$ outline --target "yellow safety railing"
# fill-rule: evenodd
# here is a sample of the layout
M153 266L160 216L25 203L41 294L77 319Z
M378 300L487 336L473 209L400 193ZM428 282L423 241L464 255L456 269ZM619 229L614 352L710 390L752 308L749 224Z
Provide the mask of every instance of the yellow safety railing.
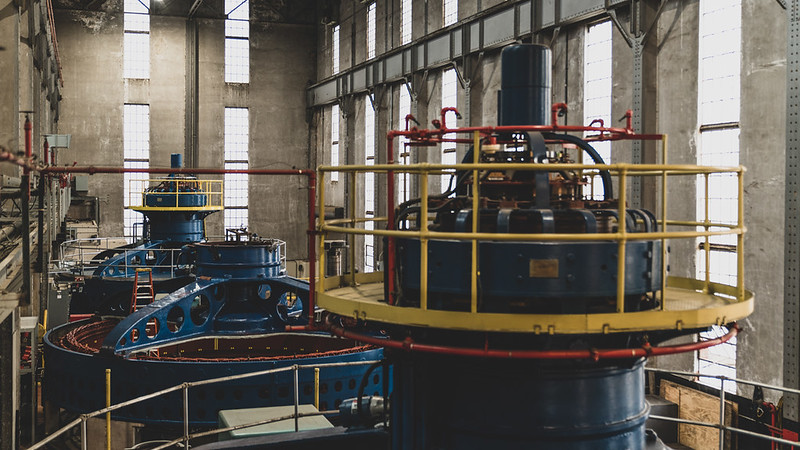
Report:
M128 208L136 210L157 210L170 211L193 210L220 210L224 208L223 180L208 180L177 178L159 178L157 179L129 179L128 184ZM204 200L198 204L193 197L199 194L205 195ZM149 195L153 201L147 202ZM157 206L152 205L155 201Z
M673 279L683 288L708 294L721 294L738 302L752 301L752 295L744 289L744 273L743 244L745 229L743 214L743 181L744 167L718 167L666 164L667 138L662 136L662 164L598 164L478 163L479 150L474 151L475 162L450 165L424 163L404 165L391 164L337 166L323 166L318 169L319 221L319 267L325 268L325 239L329 233L341 233L348 236L350 249L347 274L339 278L330 278L317 285L317 298L324 304L326 290L382 280L379 274L355 274L355 236L368 235L418 239L420 243L420 310L427 311L428 243L431 239L472 241L471 272L471 314L478 314L478 282L480 275L478 245L480 241L559 242L614 241L618 244L617 272L616 314L624 314L626 242L642 240L661 240L662 262L661 311L664 307L664 293L667 287L666 239L705 239L705 279L688 282L684 279ZM428 178L433 175L451 174L455 171L472 171L476 180L480 170L579 171L586 173L607 169L616 180L615 194L618 201L618 217L626 218L629 181L631 177L660 177L658 231L630 233L624 225L617 226L617 232L576 234L558 233L489 233L479 231L478 214L472 214L472 230L468 232L442 232L428 230ZM419 178L418 183L421 200L419 218L419 230L378 230L379 223L388 221L386 217L359 217L351 206L348 218L326 220L324 212L327 185L325 174L335 171L349 177L350 205L355 205L355 198L357 174L369 172L384 174L389 172L410 174ZM738 178L738 212L736 224L713 222L709 219L709 189L705 189L705 217L701 220L672 220L667 217L669 179L680 176L704 177L707 187L709 177L715 174L732 174ZM721 285L710 281L712 253L709 238L724 235L737 235L736 255L737 267L735 287ZM473 211L478 209L480 185L476 183L473 187ZM480 149L480 137L475 133L474 148ZM363 223L373 222L372 230L363 228ZM691 207L686 210L694 212L695 208Z

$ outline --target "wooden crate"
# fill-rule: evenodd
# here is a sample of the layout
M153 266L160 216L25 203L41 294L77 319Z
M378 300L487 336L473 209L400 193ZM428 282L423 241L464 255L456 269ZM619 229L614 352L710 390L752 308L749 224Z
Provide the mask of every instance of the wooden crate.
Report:
M678 404L679 418L683 419L709 423L719 423L720 406L719 397L707 394L703 392L665 380L661 380L660 389L660 397ZM719 429L685 424L678 424L679 443L696 450L719 450ZM725 400L724 425L729 426L735 426L737 422L738 411L735 403ZM736 449L735 441L737 437L732 432L725 432L724 449Z

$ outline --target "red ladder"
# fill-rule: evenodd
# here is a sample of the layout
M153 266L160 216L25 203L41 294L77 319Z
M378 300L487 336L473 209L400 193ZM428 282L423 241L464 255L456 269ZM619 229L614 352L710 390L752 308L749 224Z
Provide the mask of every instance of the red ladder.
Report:
M152 302L154 299L154 291L152 277L152 272L151 268L137 268L135 272L134 286L131 299L131 304L129 313L135 312L138 308L140 303L145 304ZM140 278L140 273L146 273L147 277Z

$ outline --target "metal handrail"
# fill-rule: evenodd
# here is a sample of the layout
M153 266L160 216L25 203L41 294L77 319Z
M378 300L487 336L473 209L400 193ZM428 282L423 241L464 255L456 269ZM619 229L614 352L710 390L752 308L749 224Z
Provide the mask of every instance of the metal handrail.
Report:
M800 441L792 441L762 434L730 426L724 425L725 395L724 382L728 381L775 390L787 393L800 394L800 390L781 386L773 385L721 375L705 374L694 372L653 368L649 368L645 367L645 371L656 373L661 373L694 377L714 378L720 380L720 419L718 423L703 422L655 415L649 415L651 419L715 428L719 429L719 449L724 450L725 435L725 431L729 431L795 447L800 446Z
M93 257L105 251L117 249L119 247L110 247L109 243L112 239L119 243L122 238L102 238L98 239L81 239L64 242L59 249L60 259L51 261L58 271L71 272L77 271L83 273L88 269L95 269L103 265L105 261L92 261ZM125 273L130 269L138 268L169 269L170 275L174 277L175 269L179 264L156 264L152 265L144 264L128 264L128 254L151 251L171 253L171 260L177 263L181 248L169 249L165 248L139 249L120 249L117 255L124 255L123 259L118 267ZM99 242L105 240L106 245L103 249L95 245L85 246L81 245L73 246L77 242Z
M289 416L230 427L226 429L217 429L223 432L268 423L279 420L295 419L295 431L299 431L297 422L301 416L324 414L329 412L309 413L298 413L299 393L298 370L303 369L313 369L374 364L380 360L362 361L314 364L299 364L278 368L183 383L148 394L144 395L91 412L83 414L44 439L31 446L28 450L35 450L41 448L58 437L79 424L81 425L81 441L82 449L87 449L87 422L90 418L99 416L112 411L180 390L183 391L182 401L183 405L184 432L183 437L157 448L165 448L171 445L182 441L187 445L189 439L215 434L211 432L196 433L189 435L188 430L188 388L193 387L260 376L292 371L294 375L294 401L295 413Z
M224 195L223 180L194 179L178 178L150 178L146 179L128 179L128 207L139 208L144 207L146 195L165 195L174 196L174 206L165 207L171 210L213 208L224 208ZM206 195L207 203L201 206L180 206L180 198L189 195L197 195L199 194ZM169 191L159 192L149 190L163 183L174 183L181 188L190 188L194 191L177 189Z
M477 242L483 240L502 241L549 242L615 241L618 245L617 272L616 313L624 313L625 283L625 254L627 242L639 240L662 240L662 303L667 280L665 256L667 239L690 239L705 238L706 263L710 264L710 246L708 242L711 236L733 235L737 238L737 260L736 301L741 302L746 300L744 280L743 239L746 229L743 216L743 181L744 167L714 167L694 165L666 164L666 136L662 136L662 164L606 164L482 163L438 164L423 163L413 164L392 164L329 166L320 167L318 230L320 235L318 261L320 268L325 266L324 247L327 233L343 233L354 239L356 235L369 235L390 237L390 247L392 238L415 238L420 240L420 309L427 310L427 246L430 239L442 239L472 241L471 312L477 314ZM420 220L421 229L417 231L392 229L378 230L376 218L357 215L354 207L347 218L326 221L323 209L326 188L325 173L340 172L350 177L351 192L357 192L356 181L358 173L405 173L420 176L420 217L427 217L428 177L455 170L463 171L500 170L506 169L534 171L573 170L607 170L618 177L618 218L627 216L627 178L635 176L661 177L661 216L658 220L659 232L630 233L621 225L615 233L572 234L560 233L491 233L479 232L475 224L471 230L463 232L441 232L428 230L427 220ZM736 174L738 185L738 216L735 224L710 221L707 206L703 220L672 220L667 218L667 179L671 176L703 176L707 182L709 175L723 173ZM356 284L355 257L351 255L348 261L351 286ZM710 270L706 270L703 286L703 293L713 293ZM317 296L323 295L326 289L325 283L318 283ZM478 155L480 143L476 137L474 154ZM705 205L709 203L709 190L705 189ZM667 231L667 226L685 229ZM373 224L372 230L363 225L369 222ZM354 241L350 245L352 254L356 245Z

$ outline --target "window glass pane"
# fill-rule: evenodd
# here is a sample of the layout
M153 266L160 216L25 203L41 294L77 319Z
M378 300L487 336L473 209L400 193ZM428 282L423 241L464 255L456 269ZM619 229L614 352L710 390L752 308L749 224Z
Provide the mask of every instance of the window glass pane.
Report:
M373 59L376 55L376 3L374 2L368 6L367 15L367 26L366 30L367 50L367 59Z
M142 14L124 13L124 31L130 31L149 32L150 24L150 18L148 14Z
M225 161L224 165L225 169L244 170L249 169L249 110L246 108L226 107L225 112L224 157ZM225 228L239 228L248 226L249 178L248 174L229 174L224 175L224 218Z
M449 107L457 107L457 95L458 83L457 76L454 69L450 69L442 72L442 95L441 104L442 108ZM441 143L441 164L456 164L457 160L456 148L456 144L451 142ZM446 174L441 176L440 183L442 193L447 192L452 176L451 174ZM445 117L447 128L453 128L457 127L457 121L454 113L448 113ZM456 134L450 133L443 136L445 138L455 138Z
M412 0L402 0L401 7L401 41L403 45L410 43L412 38Z
M249 40L237 38L225 38L225 81L228 83L249 83Z
M124 13L134 13L149 14L150 0L124 0Z
M340 66L339 43L340 45L339 37L340 25L333 26L332 33L332 74L336 74L340 71Z
M225 0L225 13L228 19L249 20L249 0Z
M340 109L338 104L334 104L331 109L331 137L330 160L330 166L339 166L339 138L340 116ZM331 172L330 177L330 181L339 181L339 172Z
M588 125L597 119L601 119L606 127L611 125L612 95L612 41L613 29L610 21L606 21L587 28L584 44L584 124ZM603 186L599 175L594 174L588 177L589 184L584 187L583 193L585 197L597 200L603 199ZM611 162L611 142L593 142L592 145L606 164ZM592 164L594 160L584 151L583 156L583 163ZM586 133L586 135L596 134L598 133Z
M741 41L741 0L718 1L700 0L700 11L698 78L698 111L700 125L731 124L732 128L700 131L697 160L699 165L722 166L735 166L739 164L739 133ZM736 174L714 174L708 177L708 190L704 176L697 176L697 189L696 218L701 222L707 218L713 223L736 224L738 217L738 182ZM696 277L701 280L707 277L713 282L736 286L738 273L736 249L737 243L736 236L713 236L708 239L712 250L707 255L705 249L705 238L698 238L699 249L696 254ZM736 339L727 342L698 352L697 367L698 372L736 377ZM727 328L714 326L709 332L700 334L700 340L712 339L728 332ZM719 388L720 381L701 377L699 382ZM726 389L735 393L735 384L726 382ZM707 258L710 263L710 272L706 272ZM708 211L706 215L706 195L708 199ZM718 227L710 227L711 231L722 229Z
M150 66L150 45L149 34L145 33L134 33L126 32L124 34L123 63L124 77L131 79L148 79Z
M149 168L149 149L150 126L149 105L143 104L125 104L123 108L123 163L125 168ZM142 230L143 217L141 213L128 209L129 206L142 206L141 193L145 187L145 182L150 176L146 173L125 173L123 179L123 204L124 208L123 225L123 234L129 242L142 237L143 229Z
M443 0L443 22L444 26L448 26L457 22L458 16L458 0Z
M399 129L406 130L405 118L411 112L411 100L409 92L405 86L400 86L399 101L399 112L398 117L399 125ZM409 200L410 190L410 176L406 173L395 173L397 202L400 203ZM398 144L398 162L404 165L409 164L410 160L409 149L406 144L408 143L408 139L404 137L397 138Z
M249 21L231 20L225 20L225 33L226 37L232 37L249 38Z

